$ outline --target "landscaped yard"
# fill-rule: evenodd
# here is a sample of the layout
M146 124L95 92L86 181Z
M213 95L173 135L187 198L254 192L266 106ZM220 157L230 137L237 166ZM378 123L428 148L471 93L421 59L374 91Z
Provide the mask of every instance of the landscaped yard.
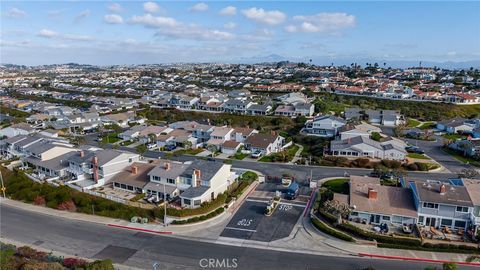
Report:
M417 127L421 122L417 120L412 118L408 118L408 123L407 121L408 127Z
M349 192L349 184L348 186L349 179L345 178L339 178L335 179L329 180L322 184L322 187L326 188L336 193L348 194Z
M452 140L456 140L464 138L466 138L466 136L458 134L443 134L442 137L446 139Z
M133 141L128 140L123 142L122 143L123 146L127 146L133 143Z
M427 129L434 128L436 124L433 122L425 122L421 124L418 128L423 130Z
M427 156L426 156L423 154L413 153L409 153L407 156L407 157L416 159L420 159L431 160L431 158Z
M118 138L118 133L112 133L110 134L106 135L108 136L103 137L101 142L104 143L114 143L120 141L120 138Z
M239 160L243 160L246 156L247 158L248 154L245 154L243 153L238 152L233 155L228 158Z
M204 149L202 148L199 148L195 149L181 149L173 152L173 155L196 155L204 151Z
M476 167L480 167L480 161L472 158L463 156L458 152L454 150L446 148L442 149L456 159L464 163L467 163L472 165Z
M283 151L276 153L271 154L260 158L259 161L264 162L287 162L291 161L294 157L299 148L297 145L294 145L289 147Z

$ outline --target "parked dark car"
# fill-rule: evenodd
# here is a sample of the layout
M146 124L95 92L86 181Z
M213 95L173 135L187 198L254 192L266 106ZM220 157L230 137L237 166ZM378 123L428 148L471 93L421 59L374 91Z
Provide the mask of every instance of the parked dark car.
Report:
M419 148L420 147L414 146L409 146L405 147L405 150L410 153L413 153L424 154L424 151Z
M298 183L294 182L292 182L289 186L285 192L285 198L289 200L293 200L297 198L299 194L299 187Z
M166 146L165 147L166 152L167 151L171 151L177 148L176 147L175 145L168 145Z

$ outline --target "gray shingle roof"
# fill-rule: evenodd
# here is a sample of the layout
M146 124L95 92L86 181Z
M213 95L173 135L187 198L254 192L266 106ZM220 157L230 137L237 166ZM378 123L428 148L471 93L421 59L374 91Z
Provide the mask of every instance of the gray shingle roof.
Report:
M437 203L464 206L474 206L468 192L465 186L456 186L445 184L446 188L445 194L440 194L440 186L443 185L439 183L435 183L419 182L415 181L414 184L418 193L420 201L425 202Z
M206 192L208 191L209 187L201 186L197 187L191 187L186 190L182 193L180 195L181 198L193 199L194 198L201 196Z

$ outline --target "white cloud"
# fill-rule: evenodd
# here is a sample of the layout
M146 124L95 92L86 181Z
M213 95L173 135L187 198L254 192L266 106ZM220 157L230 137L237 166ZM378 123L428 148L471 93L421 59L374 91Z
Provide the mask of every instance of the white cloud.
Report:
M142 16L133 16L129 21L130 23L137 24L142 24L149 27L162 27L169 26L171 27L177 25L178 23L175 19L170 17L154 16L150 14L146 14Z
M114 13L118 13L123 11L123 7L119 4L117 3L113 3L109 5L108 8L109 11Z
M11 8L6 14L7 17L16 18L22 18L26 16L28 14L24 11L19 9L14 7L15 8Z
M182 39L205 40L211 41L214 40L230 40L235 38L235 35L231 33L214 29L208 29L195 25L178 25L180 26L168 28L166 27L161 28L157 31L157 35L162 36L166 36L172 38Z
M220 9L219 15L224 16L232 16L236 14L237 10L237 8L233 6L228 6L226 7L221 10Z
M59 18L63 15L63 11L61 10L52 10L48 12L48 16L53 19L58 18Z
M114 14L108 14L104 16L104 20L106 23L113 24L121 24L125 21L123 19L120 15Z
M53 38L59 35L57 32L47 29L41 29L38 34L38 36L46 38Z
M229 29L233 29L237 27L237 24L233 22L229 22L225 24L224 23L224 28Z
M318 33L330 33L337 32L344 29L354 27L356 24L356 18L354 15L350 15L346 13L319 13L314 15L300 16L296 16L292 19L298 23L286 26L284 30L287 32L295 32Z
M244 16L251 20L256 21L254 22L270 25L278 25L284 22L287 16L282 12L277 10L268 11L261 8L252 7L252 8L245 10L241 10L244 15Z
M53 38L65 40L76 41L86 41L93 40L93 38L89 36L82 35L68 34L62 34L52 30L48 29L41 29L37 35L44 38L53 39Z
M91 11L88 9L85 10L81 12L75 17L75 21L78 22L88 17L89 15L90 17Z
M153 2L145 2L143 5L145 12L152 13L156 13L160 11L161 9L159 5L157 3Z
M88 41L93 40L93 38L89 36L81 35L67 34L62 35L58 36L63 39L75 41Z
M456 56L457 54L457 52L455 51L449 51L451 52L447 52L446 55L449 56Z
M208 6L206 3L202 2L196 4L189 8L191 9L188 10L192 11L197 12L202 12L207 11L209 7Z

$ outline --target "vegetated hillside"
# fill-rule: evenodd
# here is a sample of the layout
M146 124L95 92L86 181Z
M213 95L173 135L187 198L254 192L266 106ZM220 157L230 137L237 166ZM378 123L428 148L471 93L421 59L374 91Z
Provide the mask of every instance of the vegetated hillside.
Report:
M338 95L326 93L321 93L315 103L315 107L318 112L327 112L332 111L339 113L348 107L360 107L366 109L375 109L398 110L407 117L415 118L424 121L436 121L456 117L463 117L470 118L480 115L480 105L459 105L440 103L426 102L395 100L390 100L365 97Z

